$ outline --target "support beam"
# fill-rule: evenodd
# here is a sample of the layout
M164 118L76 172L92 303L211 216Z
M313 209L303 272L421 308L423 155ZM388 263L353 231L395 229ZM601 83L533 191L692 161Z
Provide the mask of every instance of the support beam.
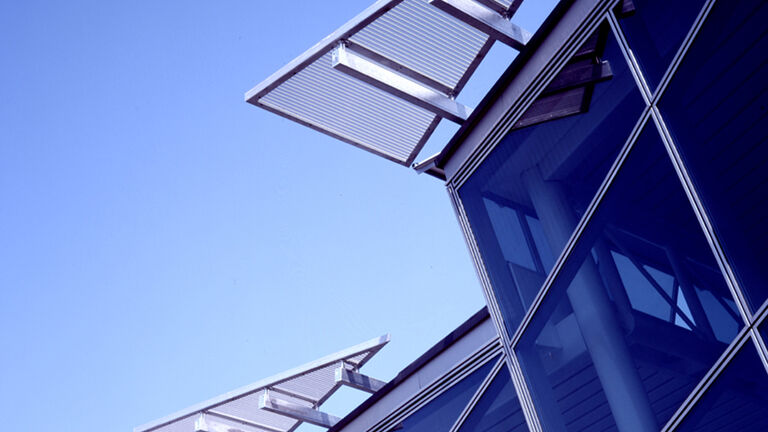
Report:
M487 34L491 37L520 51L527 44L531 37L531 33L514 24L504 17L495 11L473 0L429 0L430 4L442 10L457 19Z
M392 70L439 92L447 95L451 95L455 94L455 90L449 86L404 65L382 54L377 51L351 39L346 39L343 43L348 50L367 58L373 62Z
M374 393L381 389L386 383L386 382L352 371L343 366L340 367L335 370L335 381L342 384L353 388L371 393Z
M502 4L498 3L494 0L477 0L478 2L482 4L488 8L493 10L499 14L503 16L505 16L507 12L507 9Z
M259 408L274 413L325 428L330 428L338 422L340 418L305 406L276 398L270 395L266 390L261 396L259 400Z
M268 425L243 418L224 413L219 411L214 410L206 411L207 416L212 417L216 417L249 426L263 430L271 432L286 432L285 430L281 429Z
M292 398L299 399L307 402L313 404L315 404L319 401L315 398L311 397L307 395L292 391L287 390L282 388L278 385L268 387L268 390L288 396Z
M205 414L201 414L195 422L194 431L197 432L248 432L241 429L236 428L226 424L220 423L206 419Z
M464 122L468 117L472 109L456 102L449 97L412 80L349 50L342 43L332 53L332 64L335 69L347 74L395 96L405 100L449 120L459 123Z

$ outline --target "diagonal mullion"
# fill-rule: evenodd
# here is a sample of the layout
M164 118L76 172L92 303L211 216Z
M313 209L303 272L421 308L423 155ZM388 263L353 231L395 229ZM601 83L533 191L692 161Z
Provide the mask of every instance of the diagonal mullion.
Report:
M484 394L497 375L505 364L505 359L503 355L492 368L488 375L480 385L453 425L449 430L449 432L457 432Z

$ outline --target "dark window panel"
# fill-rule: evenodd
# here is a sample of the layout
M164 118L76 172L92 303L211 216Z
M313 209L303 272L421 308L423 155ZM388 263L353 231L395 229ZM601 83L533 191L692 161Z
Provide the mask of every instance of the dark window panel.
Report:
M757 310L768 296L768 218L768 146L764 145L768 137L768 50L768 3L761 1L747 1L731 2L719 1L715 5L660 102L660 108L716 230L719 238L753 310Z
M448 431L455 422L483 381L487 377L498 358L496 358L483 365L478 369L401 422L394 430L405 432L417 432Z
M507 368L503 367L483 394L460 428L458 432L524 432L528 431L523 413Z
M546 431L657 430L664 425L726 348L742 326L729 292L653 122L646 125L590 223L515 349ZM556 214L567 220L568 200L564 185L543 182L533 203L539 213ZM556 226L562 222L552 219L542 219L543 230L549 238L564 235Z
M747 341L741 350L692 409L677 430L685 432L704 432L768 431L768 376L751 341Z
M509 333L514 332L565 243L553 244L545 240L535 211L524 178L531 171L541 172L547 180L567 185L570 205L577 216L583 213L638 119L645 105L615 40L605 26L586 42L565 72L568 76L558 76L554 84L531 108L534 113L523 116L529 126L514 129L489 156L459 191L463 203ZM595 68L594 80L585 79L584 64L592 64ZM561 117L566 112L579 114Z
M654 91L683 41L704 3L704 0L632 0L632 11L625 14L619 13L619 22L623 32L643 72L650 89Z

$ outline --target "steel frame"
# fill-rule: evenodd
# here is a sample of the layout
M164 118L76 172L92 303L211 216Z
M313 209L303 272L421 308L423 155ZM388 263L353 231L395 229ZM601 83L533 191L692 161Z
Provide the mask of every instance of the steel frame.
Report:
M264 389L259 399L259 408L277 414L325 428L329 428L336 424L340 419L339 417L311 408L274 397L270 393L269 389Z
M642 129L653 122L658 131L683 188L712 251L738 309L744 326L726 350L662 429L666 432L674 430L730 363L731 359L751 340L759 355L764 366L768 372L768 345L759 332L759 327L768 321L768 300L753 314L725 254L702 201L661 113L656 106L714 5L716 0L707 0L701 10L656 89L650 89L639 65L632 52L613 11L608 10L598 19L608 21L644 100L647 105L617 158L544 283L539 293L520 324L511 336L508 332L468 218L459 195L460 188L485 159L537 95L542 93L546 84L556 76L562 65L542 70L528 93L511 103L508 114L501 125L467 158L446 185L455 212L477 271L490 313L501 339L518 396L532 431L541 431L541 424L531 397L529 385L525 379L514 349L547 295L558 281L558 277L580 243L608 189L613 182ZM555 56L570 55L574 50L567 40ZM581 28L590 31L597 26L585 20Z
M247 92L244 97L247 102L319 132L402 165L411 166L443 117L462 124L472 110L452 100L463 88L488 52L496 39L519 50L523 48L531 37L530 33L509 21L524 0L513 0L508 6L493 0L428 0L437 7L442 9L468 26L473 27L488 35L486 42L482 45L456 84L452 87L412 69L352 39L353 35L405 0L379 0L371 6L318 43ZM425 128L421 137L410 149L410 154L404 155L348 136L342 131L334 130L318 122L294 113L263 98L294 75L332 50L341 41L350 49L364 58L356 63L363 65L367 72L363 72L358 68L341 63L337 68L379 89L436 114Z
M342 41L332 52L332 64L333 68L369 84L377 88L429 111L434 114L460 124L467 119L472 109L459 103L447 96L408 77L397 73L393 70L375 62L348 49Z
M495 10L473 0L429 0L430 4L442 10L457 19L487 34L494 39L506 44L518 50L522 50L531 38L531 33L525 30L508 20L507 15L499 13Z
M421 151L441 120L442 116L436 115L426 127L422 136L414 145L409 155L405 158L351 138L338 131L333 131L320 124L289 112L262 99L266 95L299 71L314 62L334 48L340 41L345 43L351 50L398 74L447 96L449 102L445 102L442 97L435 98L442 104L453 105L453 99L464 87L492 46L494 38L490 37L480 49L456 85L452 88L405 66L359 43L350 40L351 36L405 0L379 0L311 48L245 93L245 100L268 111L351 145L370 152L401 165L410 166ZM406 100L434 112L430 103L424 103L419 97L409 98L411 92L387 85L387 81L382 82L363 75L354 75L366 82L397 96L405 96ZM455 105L459 112L449 110L447 118L461 123L471 111L459 103ZM515 0L507 11L506 16L511 16L523 0Z
M387 383L360 373L348 369L343 365L336 369L335 374L336 382L356 389L370 393L374 393L381 389Z
M244 97L247 102L259 105L258 99L262 97L287 80L299 70L307 66L324 55L336 45L339 40L347 39L351 35L363 28L404 0L379 0L332 33L324 38L310 49L284 66L247 92Z
M480 385L460 414L457 419L451 427L448 432L457 432L464 423L467 418L498 374L506 362L502 356L495 364L490 372L481 383Z
M355 357L361 354L368 353L356 366L361 367L368 361L385 345L390 341L390 335L386 334L330 355L321 358L309 363L221 395L159 419L134 428L134 432L150 432L167 425L199 413L208 413L213 416L268 430L279 430L268 425L259 425L255 422L245 419L241 419L218 411L217 408L229 402L272 388L279 393L312 403L318 406L328 399L342 384L337 383L329 393L316 400L279 389L280 384L294 378L316 371L344 360ZM301 424L297 423L289 432Z

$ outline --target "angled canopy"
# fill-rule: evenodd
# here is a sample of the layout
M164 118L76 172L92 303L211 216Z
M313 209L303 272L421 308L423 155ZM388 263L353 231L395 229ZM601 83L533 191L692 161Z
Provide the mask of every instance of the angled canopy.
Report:
M410 166L442 117L457 122L463 122L472 110L454 100L489 49L494 40L501 40L520 49L531 35L507 21L507 13L515 10L521 1L489 0L379 0L359 15L248 92L245 97L248 102L401 164Z
M337 369L341 368L351 371L356 371L363 365L389 341L389 335L384 335L277 375L227 393L147 424L135 428L133 432L194 432L198 430L208 430L212 432L220 430L238 430L246 432L278 432L293 431L304 421L312 421L313 416L333 418L315 409L330 397L342 384L337 377ZM303 420L279 412L283 407L311 414L309 419ZM201 427L201 415L207 425L205 429ZM273 404L281 405L276 409Z

